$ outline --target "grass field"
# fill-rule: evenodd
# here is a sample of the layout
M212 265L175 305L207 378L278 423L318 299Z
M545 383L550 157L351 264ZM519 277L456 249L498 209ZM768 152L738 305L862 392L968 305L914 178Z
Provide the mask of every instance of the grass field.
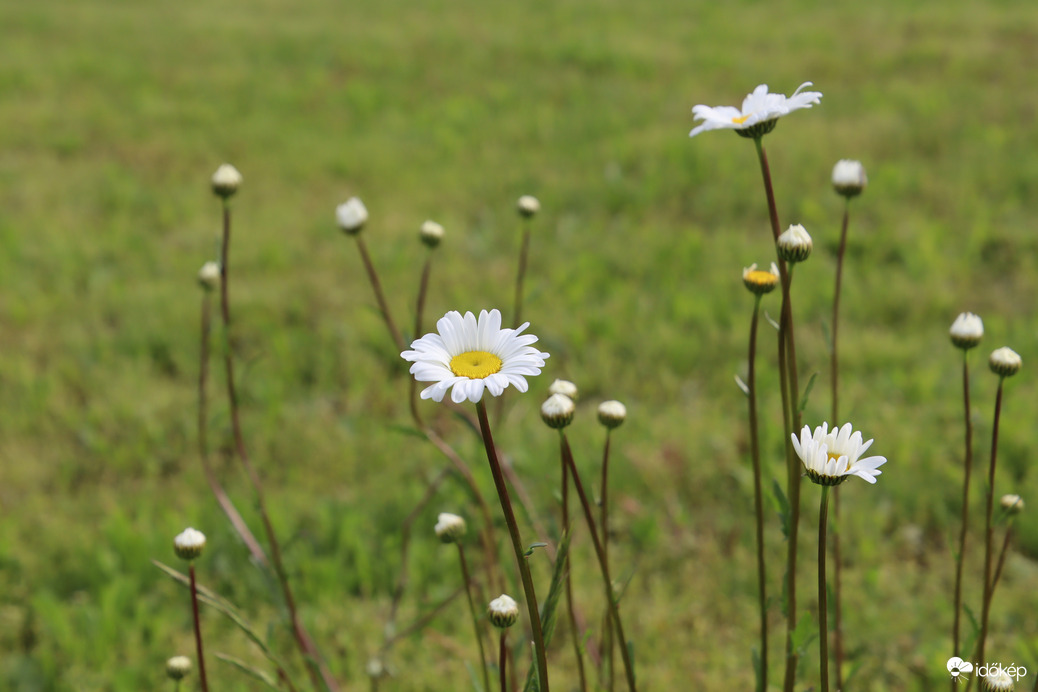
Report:
M21 690L163 690L165 658L194 651L187 595L150 564L153 558L173 564L172 537L190 524L210 536L199 578L230 599L290 658L292 650L275 584L249 560L205 485L195 435L199 305L196 271L219 250L220 206L207 187L210 174L226 160L242 171L232 250L234 332L246 438L262 477L306 623L345 689L365 689L365 663L379 649L400 564L400 525L445 462L429 445L408 433L407 369L386 335L353 243L334 227L334 205L360 194L372 215L364 234L399 322L408 326L424 250L416 238L422 220L437 219L448 231L435 260L426 323L447 311L510 306L520 227L513 205L521 193L538 196L524 314L552 357L525 397L509 392L498 436L544 517L556 516L557 440L536 414L553 378L573 379L583 392L571 435L579 466L594 471L603 441L594 406L611 397L626 402L630 418L614 436L615 566L631 582L622 604L643 690L752 689L756 628L752 493L743 398L732 378L743 371L751 298L739 283L742 266L771 261L770 232L753 145L726 132L688 138L693 104L736 104L759 82L787 94L808 79L825 95L819 106L784 118L766 141L783 225L802 222L815 238L815 255L797 270L794 294L801 372L819 374L804 420L820 424L829 410L826 337L842 203L828 185L832 163L847 156L865 162L871 185L853 207L841 322L841 408L889 460L877 486L844 485L845 611L855 691L946 689L955 537L959 527L962 445L960 358L946 334L959 311L976 311L986 322L985 342L972 356L977 455L965 602L980 612L982 495L997 381L983 362L992 349L1007 344L1023 356L1023 370L1006 385L995 494L1014 492L1038 506L1034 458L1038 349L1038 158L1033 154L1038 110L1038 10L1030 2L822 3L557 2L243 1L160 3L38 0L0 3L0 557L0 688ZM993 607L990 658L1038 673L1038 525L1029 509L1016 523L1016 541ZM475 646L461 600L389 654L387 690L469 689ZM416 525L401 627L458 587L457 564L431 533L438 511L476 514L461 483L447 483ZM763 435L768 478L783 479L782 431L770 328L762 328ZM259 526L248 485L233 459L227 410L216 387L210 424L221 477L251 524ZM469 462L489 498L493 490L479 440L433 403L422 407ZM261 663L243 636L213 612L204 612L207 648ZM599 590L589 544L577 534L574 574L583 608L597 617ZM814 487L805 485L801 607L812 610ZM572 652L561 634L550 652L554 687L574 689ZM210 683L218 690L254 689L241 672L210 658ZM778 593L784 547L775 521L768 534L772 592ZM817 650L804 658L799 689L815 684ZM779 661L782 618L773 610L773 660ZM546 559L533 558L539 584L550 574Z

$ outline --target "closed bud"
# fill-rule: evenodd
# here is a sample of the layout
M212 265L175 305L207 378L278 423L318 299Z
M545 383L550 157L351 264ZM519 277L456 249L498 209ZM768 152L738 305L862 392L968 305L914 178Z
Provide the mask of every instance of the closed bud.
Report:
M220 266L217 262L211 261L207 261L200 269L198 275L198 281L201 287L207 291L211 291L219 287L221 276L221 271Z
M518 605L514 599L507 595L504 594L492 600L488 607L488 617L491 623L496 627L500 629L507 629L516 623L518 619L519 613Z
M992 371L1002 377L1008 377L1017 373L1022 365L1022 359L1016 352L1007 347L1003 347L992 352L989 358L989 366Z
M521 216L525 218L529 218L535 215L540 209L540 204L537 198L530 195L524 195L519 198L517 205L518 211Z
M427 220L421 225L420 232L420 238L423 244L431 248L437 247L444 237L445 233L443 226L431 220Z
M225 200L234 194L243 181L243 178L239 171L233 166L225 163L219 166L215 173L212 175L211 182L212 189L215 194Z
M615 400L611 400L600 403L597 413L599 422L607 428L611 429L619 427L625 420L627 413L625 405L619 401Z
M777 253L781 259L792 264L806 260L810 255L813 248L813 242L811 237L803 226L799 224L789 226L787 230L780 235L777 241Z
M189 527L175 537L174 542L174 547L175 553L179 558L190 561L195 559L201 555L206 544L206 538L204 534L194 529Z
M968 350L978 345L983 337L984 330L983 323L980 317L970 312L964 312L959 315L953 323L949 332L953 345L963 350Z
M184 678L191 672L192 666L191 659L186 656L175 656L168 659L166 663L166 671L167 675L170 679L178 681Z
M835 165L832 172L832 183L837 193L848 198L859 195L865 188L868 182L865 170L860 161L854 160L839 160Z
M358 197L352 197L344 203L339 205L336 209L336 219L339 226L347 235L357 235L362 229L368 218L368 213L364 204Z
M434 528L437 537L445 544L456 542L466 534L467 528L465 520L461 517L457 515L449 513L439 513L438 520Z

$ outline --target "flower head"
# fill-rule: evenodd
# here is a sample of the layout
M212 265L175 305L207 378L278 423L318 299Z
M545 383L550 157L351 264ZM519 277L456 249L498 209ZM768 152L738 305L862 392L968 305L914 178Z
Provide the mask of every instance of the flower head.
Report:
M189 674L192 668L192 663L190 658L181 655L169 658L166 663L166 672L168 677L173 680L181 680Z
M779 280L779 269L773 261L769 271L759 270L756 263L752 264L748 267L743 269L742 278L747 289L756 295L760 296L772 292L777 285Z
M597 413L599 422L607 428L612 429L618 427L624 422L627 413L625 405L619 401L615 400L611 400L600 403Z
M574 402L567 396L563 394L557 393L552 395L541 405L541 416L543 421L550 427L556 429L561 429L566 427L572 422L575 410Z
M795 434L791 436L794 449L804 464L807 474L813 482L823 485L838 485L854 474L873 485L876 481L876 477L882 473L877 468L887 462L886 457L876 456L861 459L861 455L871 446L873 439L863 442L861 432L854 431L850 422L839 428L835 427L830 431L826 422L812 432L809 426L805 425L802 430L799 439Z
M860 161L843 159L838 161L835 165L832 172L832 183L837 193L848 198L860 195L867 185L868 181L864 167Z
M179 534L174 539L174 549L177 556L182 559L191 561L201 555L206 543L206 536L201 532L189 527Z
M811 254L813 247L813 242L811 237L803 226L799 224L794 224L781 234L776 241L778 256L786 262L795 263L806 260Z
M535 215L540 209L540 205L539 201L536 197L529 195L523 195L518 199L517 208L520 215L525 218L529 218Z
M198 281L201 287L207 291L211 291L215 289L219 286L221 277L221 269L219 264L214 261L206 261L198 272Z
M1019 370L1022 364L1022 359L1016 352L1007 347L1003 347L992 352L989 358L989 368L996 374L1003 378L1016 374Z
M431 220L427 220L421 225L420 232L420 238L423 244L431 248L437 247L444 237L445 233L443 226L440 224Z
M466 534L467 528L465 520L461 517L457 515L449 513L440 513L436 524L434 530L438 538L444 543L453 543L457 541Z
M562 394L575 401L578 399L578 387L572 382L567 380L557 379L549 386L549 394Z
M1020 513L1025 507L1024 502L1020 495L1014 494L1005 494L1000 499L1000 505L1007 514L1014 515Z
M705 105L695 105L692 110L695 120L703 121L690 132L690 137L705 131L719 129L734 129L741 137L758 138L774 129L777 119L795 110L807 108L819 102L822 96L821 92L801 91L806 87L812 86L812 82L804 82L789 98L782 94L770 94L766 84L761 84L743 100L741 109L729 106L710 107Z
M211 178L211 184L213 192L218 196L224 199L228 198L234 194L243 181L243 178L239 171L232 165L225 163L220 165Z
M503 594L489 602L488 610L488 616L492 624L499 629L506 629L514 625L518 618L519 614L518 605L514 599L507 595Z
M1013 677L1000 666L996 666L994 670L990 670L984 677L984 688L992 692L1011 692L1014 688L1014 682Z
M538 340L536 336L522 333L530 324L526 322L517 329L501 329L501 313L495 309L488 312L482 309L478 319L469 311L463 316L458 311L450 311L437 322L437 332L428 334L412 343L412 349L401 353L404 359L413 363L409 370L418 382L435 382L421 392L421 398L441 401L448 389L452 389L451 398L456 404L465 401L480 402L485 388L494 396L499 396L510 383L523 393L529 388L525 377L539 375L549 354L530 346Z
M368 219L368 213L366 208L362 201L356 197L352 197L344 203L337 206L336 211L336 220L341 229L348 235L355 235L359 233Z
M984 330L983 323L980 317L970 312L964 312L959 315L953 323L949 331L952 343L958 348L965 350L971 349L979 344L983 336Z

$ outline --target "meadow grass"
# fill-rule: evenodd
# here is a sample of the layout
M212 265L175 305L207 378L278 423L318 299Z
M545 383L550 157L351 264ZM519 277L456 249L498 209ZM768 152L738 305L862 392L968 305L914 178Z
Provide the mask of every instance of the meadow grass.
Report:
M537 408L555 376L578 382L582 398L570 436L578 467L596 469L603 432L593 421L596 402L615 397L628 405L628 422L613 436L611 558L617 578L631 578L622 603L642 690L750 688L757 621L750 472L743 397L731 378L745 369L745 328L752 302L740 284L740 268L773 257L753 146L725 132L688 140L693 103L734 103L761 81L786 94L808 78L825 94L820 106L783 120L766 140L783 224L802 222L815 237L815 255L797 270L794 294L802 382L819 372L804 422L820 423L828 412L826 331L842 202L828 185L837 158L862 159L871 185L853 207L841 304L841 406L890 461L876 488L846 486L841 498L846 638L856 691L945 687L962 454L959 355L946 336L954 316L967 309L982 315L988 333L973 359L976 460L985 464L996 381L983 364L989 350L1008 344L1024 357L1024 370L1006 385L996 490L1038 499L1033 462L1038 265L1033 138L1038 11L1028 2L822 5L818 3L420 2L187 2L160 6L122 1L0 3L0 446L0 685L11 690L159 689L168 656L193 651L187 594L152 567L151 558L173 563L171 537L190 524L210 536L198 579L239 605L261 631L282 620L276 584L251 565L205 485L194 440L199 296L194 273L218 253L219 208L207 178L226 159L246 180L235 199L232 301L245 434L264 483L304 621L347 688L364 686L364 665L379 648L399 561L400 524L444 461L408 432L406 367L386 335L355 251L334 225L334 205L360 194L372 215L364 234L401 326L407 326L424 251L416 236L426 217L448 229L433 268L427 315L509 305L520 231L514 200L527 192L543 203L534 225L524 315L552 357L526 397L510 393L497 437L546 517L555 516L557 437L538 420ZM1025 512L991 612L990 658L1038 669L1038 525ZM462 599L418 635L402 640L387 658L393 690L465 689L476 648ZM457 565L431 532L438 511L474 514L464 487L449 481L416 526L402 625L457 589ZM759 378L765 482L784 477L774 355L762 342ZM226 407L214 388L211 437L217 469L248 521L259 527L248 486L233 459ZM479 441L437 407L422 408L471 464L486 495L493 494ZM589 615L597 612L601 592L587 535L573 542L575 596ZM207 648L260 662L242 635L213 613L202 611ZM964 594L980 613L980 525L971 534ZM559 690L576 680L566 637L556 636L550 663ZM214 690L252 689L241 673L211 658L208 675ZM776 521L766 528L774 594L783 551ZM268 632L280 651L291 652L289 631L277 623ZM817 657L809 647L800 681L813 680ZM551 574L546 558L533 558L538 584ZM981 516L978 480L971 515ZM778 299L762 306L777 319Z

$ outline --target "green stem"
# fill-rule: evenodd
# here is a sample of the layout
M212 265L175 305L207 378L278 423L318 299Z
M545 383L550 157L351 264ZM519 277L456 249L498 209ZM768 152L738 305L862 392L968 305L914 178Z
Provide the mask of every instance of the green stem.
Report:
M572 574L572 564L566 568L565 581L565 592L567 607L567 614L571 631L573 648L578 670L578 675L581 691L586 692L587 684L581 645L581 633L578 628L573 597L571 574ZM569 477L568 469L565 463L564 454L560 452L561 462L561 495L562 531L563 536L570 535L569 499L568 495ZM562 432L560 429L560 449L561 447Z
M767 687L768 659L767 607L766 594L766 577L764 547L763 508L756 386L755 374L756 347L761 295L756 295L750 329L747 380L752 461L754 477L754 497L756 532L758 580L760 619L760 675L758 679L758 692L764 692Z
M499 659L500 687L501 692L508 692L507 687L507 676L506 672L508 655L506 644L507 630L502 630L500 636Z
M393 320L378 277L366 248L362 235L358 233L355 237L358 249L376 297L382 315L395 346L402 351L406 349L406 345Z
M502 509L509 532L522 582L533 634L535 655L541 692L549 692L546 652L535 589L516 520L492 435L484 401L481 399L476 405L483 441Z
M231 422L236 451L255 492L259 512L270 548L272 563L288 610L294 636L301 654L307 663L306 667L315 688L319 688L322 679L326 687L333 692L337 692L338 686L319 656L317 649L300 620L284 567L278 542L265 503L265 497L259 476L251 462L246 450L240 419L239 406L234 375L229 302L229 250L231 231L230 208L225 199L223 207L223 236L221 248L221 311L225 339L224 358Z
M603 452L600 498L600 527L602 538L603 555L607 563L609 558L609 529L608 474L611 440L611 428L607 428ZM607 611L600 649L604 648L606 652L606 691L612 692L615 678L614 633L612 620Z
M470 612L478 645L484 690L490 692L490 685L489 676L483 642L483 634L480 624L480 620L475 605L472 589L472 583L465 556L462 544L456 541L462 573L464 583Z
M972 439L973 429L970 410L970 394L968 356L968 350L963 350L962 385L963 383L965 436L964 475L961 515L961 524L955 572L953 634L953 655L960 656L960 642L962 599L962 578L966 547L969 509L969 491L973 461L972 454L973 443Z
M997 447L1000 415L1002 400L1004 377L1000 377L997 391L992 436L991 454L988 477L985 529L985 554L983 603L980 634L978 644L978 661L981 665L985 665L985 650L993 588L992 578L994 485L997 455Z
M200 623L196 581L194 565L193 561L189 563L190 589L191 593L194 624L194 629L196 644L196 653L198 660L200 681L203 692L208 692L208 686L204 658L202 638L200 627Z
M783 690L787 692L794 691L798 655L793 645L793 636L796 626L796 570L800 505L800 468L792 444L792 435L800 428L799 393L797 373L795 344L790 296L791 272L782 258L778 256L777 261L782 289L782 305L778 343L780 380L784 426L784 444L787 463L787 497L790 507L789 531L787 541L786 588L786 664ZM762 174L768 206L773 238L776 242L780 234L779 222L768 160L760 137L754 139Z
M523 300L523 287L527 266L530 241L530 224L527 220L523 226L523 231L516 282L513 309L513 314L512 327L517 329L520 324Z
M827 516L830 490L830 486L822 486L819 515L818 554L818 572L819 632L821 692L828 692L829 688L828 663L828 627L826 565L826 542Z
M568 466L584 512L586 520L598 560L604 584L608 604L619 643L629 690L635 692L636 688L634 669L627 638L624 633L616 599L613 593L613 587L608 564L596 526L592 510L578 473L567 438L563 432L562 437L562 450L564 461Z
M832 512L835 525L832 538L834 561L834 654L836 686L838 690L843 688L843 679L842 675L843 661L841 590L841 574L842 568L839 523L840 494L839 487L835 486L832 492ZM838 343L839 311L841 292L843 267L845 254L849 221L850 197L846 197L837 262L833 307L832 328L831 382L832 416L831 420L833 426L839 425L838 356Z

